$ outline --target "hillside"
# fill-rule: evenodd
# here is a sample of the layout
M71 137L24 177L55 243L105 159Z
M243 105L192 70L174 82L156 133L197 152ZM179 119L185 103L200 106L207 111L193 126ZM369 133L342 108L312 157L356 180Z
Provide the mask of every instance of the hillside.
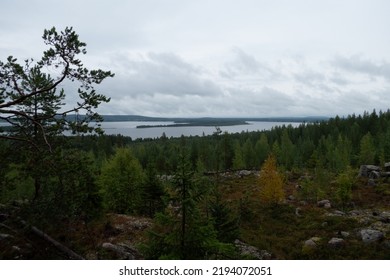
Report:
M336 117L325 121L302 124L297 127L281 126L268 131L234 133L216 133L210 136L134 140L118 135L56 137L52 139L51 151L30 155L31 151L22 143L3 140L0 144L0 238L1 259L64 259L78 257L92 259L265 259L389 259L390 209L390 112L374 112L361 115L352 115L345 118Z

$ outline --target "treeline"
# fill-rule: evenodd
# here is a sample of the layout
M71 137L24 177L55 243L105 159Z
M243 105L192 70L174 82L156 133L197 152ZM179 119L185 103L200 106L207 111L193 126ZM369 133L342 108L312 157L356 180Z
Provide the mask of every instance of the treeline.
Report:
M287 170L296 169L309 169L320 166L334 172L342 172L347 166L356 167L362 164L373 164L382 165L390 160L390 111L376 113L375 109L372 113L366 112L362 115L351 115L345 118L337 117L324 121L312 123L303 123L297 127L287 126L278 126L269 131L228 134L217 128L214 134L210 136L199 136L176 138L168 138L163 134L159 139L141 139L133 140L128 137L107 135L98 137L92 136L76 137L71 140L72 144L87 151L93 151L94 155L101 162L113 155L116 147L130 147L144 169L150 163L154 163L159 174L172 174L177 169L178 161L178 151L183 144L188 148L191 165L194 170L214 171L246 169L259 169L270 153L274 154L277 159L279 166Z

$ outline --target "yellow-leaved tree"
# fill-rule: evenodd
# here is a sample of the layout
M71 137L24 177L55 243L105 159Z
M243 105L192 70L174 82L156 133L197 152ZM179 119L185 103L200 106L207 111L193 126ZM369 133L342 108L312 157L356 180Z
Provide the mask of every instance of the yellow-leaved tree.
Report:
M260 176L260 191L259 196L260 194L260 199L263 203L270 204L275 204L279 203L283 200L285 195L283 187L283 180L282 176L278 171L275 157L270 154L263 164L261 169Z

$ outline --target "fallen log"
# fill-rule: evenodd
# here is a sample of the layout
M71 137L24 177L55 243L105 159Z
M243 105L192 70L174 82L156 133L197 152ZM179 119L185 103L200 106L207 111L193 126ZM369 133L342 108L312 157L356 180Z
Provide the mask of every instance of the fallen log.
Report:
M40 237L46 241L50 243L56 248L64 253L72 259L84 260L84 258L73 251L59 242L54 239L42 231L37 228L33 226L30 226L31 231L36 235ZM28 226L28 225L25 221L21 221L23 225Z

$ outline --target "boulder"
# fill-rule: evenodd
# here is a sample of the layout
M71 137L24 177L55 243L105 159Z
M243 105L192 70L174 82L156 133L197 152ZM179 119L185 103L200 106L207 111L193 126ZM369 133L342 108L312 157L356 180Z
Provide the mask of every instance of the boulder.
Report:
M318 246L321 240L321 238L317 237L313 237L305 241L304 242L302 248L302 252L305 253L310 253L314 251Z
M133 253L127 246L119 245L119 244L117 245L110 243L107 242L102 244L102 248L113 252L117 255L119 259L126 260L134 260L135 258Z
M335 210L334 213L335 216L345 216L346 215L345 212L339 210Z
M252 172L248 170L241 170L237 172L237 175L241 177L247 176L251 175Z
M333 238L329 240L328 245L331 247L335 248L342 247L345 243L344 239L343 238L339 238L333 237Z
M373 171L369 173L369 178L372 179L379 179L381 177L381 173L378 171Z
M370 225L370 229L377 230L381 232L385 235L389 234L390 232L390 224L388 223L386 223L379 221L376 222Z
M287 199L291 201L294 201L295 199L296 198L292 195L289 195Z
M329 200L322 200L317 202L317 206L320 207L328 209L331 208L331 204Z
M371 178L370 178L367 183L367 186L371 187L375 187L377 184L375 180Z
M386 223L390 223L390 213L389 211L385 211L379 214L380 220L381 222Z
M315 247L317 247L319 243L321 240L321 238L319 237L313 237L309 239L304 242L304 246Z
M252 258L262 260L267 259L271 259L272 255L268 252L265 250L260 250L257 248L253 246L247 244L237 239L234 242L235 245L238 250L239 250L240 254L244 256L248 256Z
M371 165L361 165L360 168L358 176L361 177L369 177L370 173L374 171L379 172L381 171L381 168L379 166Z
M370 243L379 241L383 239L384 238L384 234L381 231L372 229L362 229L360 232L361 237L363 242L366 243Z

